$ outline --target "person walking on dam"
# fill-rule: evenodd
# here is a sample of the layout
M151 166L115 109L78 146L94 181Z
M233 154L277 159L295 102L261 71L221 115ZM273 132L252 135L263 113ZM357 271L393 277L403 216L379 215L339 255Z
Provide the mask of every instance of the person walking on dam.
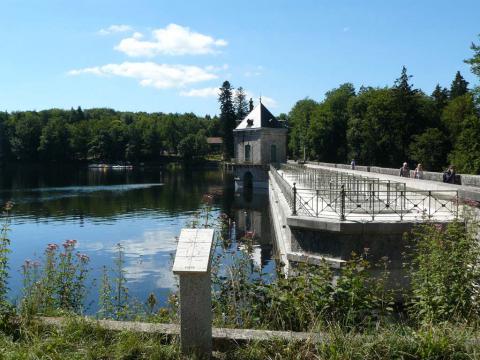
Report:
M419 163L415 169L414 172L414 178L417 179L423 179L423 167L421 163Z
M399 172L399 176L404 177L410 177L410 171L407 162L404 162L402 167L401 167Z

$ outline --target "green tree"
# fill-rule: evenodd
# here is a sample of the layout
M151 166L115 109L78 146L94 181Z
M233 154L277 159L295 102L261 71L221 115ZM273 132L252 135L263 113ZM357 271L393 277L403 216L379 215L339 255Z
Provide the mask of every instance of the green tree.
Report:
M450 90L450 99L454 99L460 96L467 94L468 90L468 84L469 84L463 77L460 72L461 71L457 71L455 78L452 82Z
M444 88L443 88L438 84L437 84L431 96L433 98L437 112L438 113L440 114L444 107L448 104L449 94L448 89Z
M53 117L48 120L47 124L43 127L40 138L40 142L38 150L42 159L46 161L61 161L70 158L71 153L69 139L69 134L68 129L63 119L58 117Z
M398 110L397 101L393 90L388 88L362 88L356 97L352 97L348 104L349 114L347 133L347 140L350 151L350 156L356 159L358 163L362 163L371 165L388 166L401 163L404 159L400 145L399 136L397 125L401 123L402 115Z
M480 45L476 45L476 44L472 42L470 49L475 53L474 54L470 59L465 60L465 63L469 64L471 67L472 74L473 73L479 77L480 77ZM480 34L479 37L480 39Z
M243 88L241 87L240 87L236 90L234 100L234 104L237 122L243 120L248 113L248 108L249 110L248 104L246 98L246 94Z
M288 146L291 153L294 157L301 158L305 158L311 151L308 134L310 125L310 120L314 111L319 104L313 100L307 98L297 102L291 110L288 116L290 129L289 140Z
M36 112L29 111L25 112L19 112L13 113L9 120L9 141L11 152L16 160L29 161L37 160L38 156L37 150L39 146L41 133L43 124L40 115Z
M207 154L208 150L208 145L206 140L205 131L200 131L196 134L190 134L180 141L178 148L178 153L182 156L184 160L190 160L203 157Z
M89 122L85 120L70 124L68 128L69 130L69 146L71 150L72 156L73 159L82 161L87 160L88 156L88 146L91 136L91 131Z
M480 118L473 114L467 117L463 122L462 130L459 135L454 145L453 151L449 156L449 161L456 166L459 172L473 174L480 174Z
M399 152L399 156L398 160L405 159L408 153L408 147L413 135L421 133L432 122L430 118L431 114L423 109L427 105L427 101L424 97L423 93L413 87L409 82L412 76L407 74L407 70L404 65L400 76L396 81L392 89L396 104L396 111L397 116L391 119L395 121L393 128L396 133L395 141Z
M0 112L0 161L8 156L8 143L7 126L9 115L7 112Z
M328 92L327 91L325 100L316 107L312 114L311 120L308 132L309 142L311 145L312 156L320 160L331 162L345 162L347 158L347 142L346 137L348 118L348 103L350 99L355 96L355 90L352 84L348 83L341 86Z
M474 54L473 55L470 59L465 60L465 62L471 66L471 72L476 75L477 75L480 81L480 45L476 45L476 44L472 42L471 47L470 47ZM480 84L479 83L474 89L477 105L480 109ZM480 34L479 37L480 39Z
M444 109L442 115L442 123L446 130L451 143L455 144L457 138L462 131L464 120L471 116L475 116L476 112L475 106L473 98L471 94L468 93L461 96L459 96L450 101L448 105Z
M233 157L234 153L234 148L233 131L236 125L236 116L232 98L232 93L233 89L228 81L224 81L220 90L219 100L220 106L220 124L222 137L223 139L224 155L226 159Z
M441 171L446 164L448 148L448 140L442 131L436 128L427 128L422 134L413 136L413 140L410 144L409 148L410 158L418 163L421 163L426 170L435 171Z

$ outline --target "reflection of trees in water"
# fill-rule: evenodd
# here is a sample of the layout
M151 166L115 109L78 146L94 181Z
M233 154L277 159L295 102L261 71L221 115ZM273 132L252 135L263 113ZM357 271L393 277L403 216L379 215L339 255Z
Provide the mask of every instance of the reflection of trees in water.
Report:
M235 245L248 253L257 265L263 267L271 262L272 258L272 237L267 193L255 193L244 188L242 192L236 193L235 200L232 205L235 222Z
M214 207L218 202L223 207L228 207L228 199L223 199L222 193L228 187L225 183L225 178L220 170L167 169L163 168L127 171L109 171L91 170L84 168L61 169L57 167L50 167L43 169L36 166L32 167L11 167L11 172L2 171L0 178L0 202L12 199L17 202L16 214L21 215L28 214L37 217L73 216L107 217L125 213L155 211L174 213L195 210L200 206L204 193L216 193ZM164 185L122 190L117 188L112 191L107 190L109 185L142 184L160 184ZM82 186L90 187L101 186L98 192L93 188L83 188L90 190L83 192ZM56 187L55 191L48 191L52 187Z

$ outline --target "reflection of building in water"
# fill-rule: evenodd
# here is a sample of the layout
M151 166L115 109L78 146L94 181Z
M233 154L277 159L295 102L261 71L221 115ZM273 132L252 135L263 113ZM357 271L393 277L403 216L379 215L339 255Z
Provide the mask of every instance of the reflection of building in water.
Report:
M251 197L243 193L236 193L235 199L233 205L233 210L236 226L235 230L237 242L251 251L252 258L257 265L263 267L272 260L272 253L271 228L268 204L268 194L256 193Z

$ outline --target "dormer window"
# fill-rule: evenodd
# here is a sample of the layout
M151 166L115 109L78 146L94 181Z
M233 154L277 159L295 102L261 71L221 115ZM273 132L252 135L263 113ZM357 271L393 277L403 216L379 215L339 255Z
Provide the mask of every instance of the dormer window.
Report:
M253 126L253 119L247 119L247 126L249 127Z

